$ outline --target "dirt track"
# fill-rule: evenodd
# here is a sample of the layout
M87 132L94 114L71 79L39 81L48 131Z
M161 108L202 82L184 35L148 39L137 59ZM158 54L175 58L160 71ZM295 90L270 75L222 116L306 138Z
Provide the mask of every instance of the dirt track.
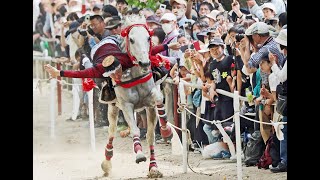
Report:
M55 139L50 138L49 99L49 85L43 82L42 94L39 93L39 89L35 89L35 84L34 82L33 102L33 180L94 180L117 179L147 179L148 161L136 165L132 147L132 140L129 138L121 138L118 133L114 141L114 156L112 160L113 168L111 175L108 177L104 177L100 165L104 157L104 150L107 140L107 129L103 128L95 128L96 140L96 152L92 152L90 142L90 138L89 125L88 121L68 122L64 121L71 115L72 101L72 96L70 92L63 91L62 96L62 115L57 117L55 125ZM189 168L186 174L182 174L182 157L171 154L171 145L160 144L156 144L155 148L156 158L159 169L164 175L163 180L170 179L215 179L219 180L228 179L237 179L236 163L229 160L204 160L200 154L189 153L189 165L197 172L214 173L211 176L193 173ZM243 166L243 179L255 179L282 180L287 179L287 173L280 173L276 174L272 173L268 170L262 170L255 167L247 167ZM146 141L142 141L143 150L148 159L149 156L148 148Z

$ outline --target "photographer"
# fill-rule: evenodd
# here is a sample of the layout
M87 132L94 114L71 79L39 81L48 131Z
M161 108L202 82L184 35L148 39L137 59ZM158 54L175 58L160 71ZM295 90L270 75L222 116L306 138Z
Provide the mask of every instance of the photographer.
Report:
M279 50L276 43L273 38L274 37L270 36L269 30L271 26L268 25L263 22L257 22L253 24L246 30L245 35L245 36L240 42L240 46L239 44L241 55L241 59L243 60L244 66L243 70L242 71L246 74L255 73L259 65L262 57L264 53L269 52L269 51L277 56L279 61L279 66L282 66L284 63L284 57ZM251 57L251 51L250 49L251 45L255 52Z

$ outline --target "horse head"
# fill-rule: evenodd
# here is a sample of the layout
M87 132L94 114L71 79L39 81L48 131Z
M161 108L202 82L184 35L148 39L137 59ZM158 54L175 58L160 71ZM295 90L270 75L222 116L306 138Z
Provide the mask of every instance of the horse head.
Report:
M127 40L125 42L126 46L126 50L130 58L133 62L135 64L140 66L142 70L142 73L147 73L150 69L150 58L149 58L151 50L151 37L154 31L150 31L147 26L145 17L142 15L129 15L131 16L126 16L125 20L124 25L126 28L122 30L121 35L123 37Z

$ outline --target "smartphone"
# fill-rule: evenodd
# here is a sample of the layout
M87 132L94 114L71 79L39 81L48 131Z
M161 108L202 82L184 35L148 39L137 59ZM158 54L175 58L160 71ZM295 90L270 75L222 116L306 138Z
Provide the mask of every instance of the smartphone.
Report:
M166 6L165 4L160 4L159 9L163 11L164 12L165 12Z
M87 25L88 24L90 23L90 15L88 13L85 17L84 21Z

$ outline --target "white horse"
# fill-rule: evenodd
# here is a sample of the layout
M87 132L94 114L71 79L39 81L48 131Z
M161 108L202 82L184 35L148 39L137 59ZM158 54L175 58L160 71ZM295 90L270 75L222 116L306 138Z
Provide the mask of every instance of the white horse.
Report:
M152 76L149 57L151 46L151 34L146 25L145 16L133 15L125 18L125 23L126 29L123 30L121 34L125 39L125 44L126 50L130 58L136 66L124 71L121 81L123 84L118 84L113 80L113 85L115 86L116 100L115 104L110 104L108 108L109 132L109 141L105 149L106 160L103 161L101 166L104 171L106 176L108 176L111 170L111 159L113 155L113 147L112 143L115 135L119 109L121 109L133 135L133 141L134 151L136 154L136 163L146 161L146 157L143 153L139 137L140 135L140 131L134 118L134 111L141 111L146 109L147 119L147 140L150 150L150 160L148 177L153 178L159 178L163 176L157 167L154 151L154 147L155 141L154 132L157 121L157 110L161 121L161 119L166 121L166 116L162 102L163 102L163 96L158 85L156 86ZM162 123L161 133L165 132L165 131L172 135L172 131L168 125ZM131 87L126 87L131 85L130 84L141 81L142 82Z

